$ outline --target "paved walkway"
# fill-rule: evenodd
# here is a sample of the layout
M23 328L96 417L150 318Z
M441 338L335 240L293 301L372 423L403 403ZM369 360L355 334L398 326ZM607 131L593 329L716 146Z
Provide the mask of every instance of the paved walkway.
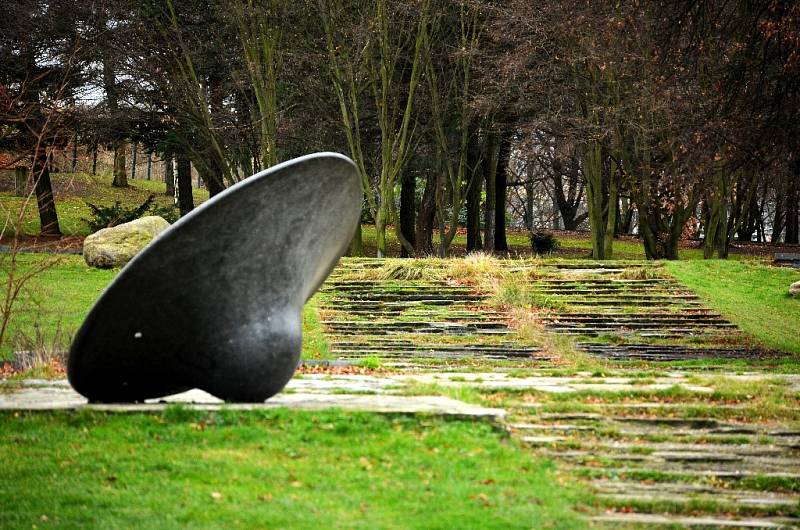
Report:
M386 387L396 386L398 382L392 379L363 376L341 376L333 378L326 376L306 376L291 382L284 392L263 403L239 404L227 404L207 393L197 389L159 399L153 399L137 404L89 404L85 398L74 391L66 381L29 380L22 382L21 386L0 394L0 410L56 410L86 408L99 410L128 412L161 410L171 405L180 404L194 409L207 410L231 409L236 410L249 410L287 407L291 409L314 410L329 408L384 413L425 414L498 421L506 414L502 409L478 406L442 396L408 396L386 393Z

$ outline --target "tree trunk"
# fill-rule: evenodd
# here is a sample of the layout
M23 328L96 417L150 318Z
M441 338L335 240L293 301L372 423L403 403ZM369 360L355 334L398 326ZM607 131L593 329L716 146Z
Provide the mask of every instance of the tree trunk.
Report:
M117 187L128 187L128 184L126 168L126 155L125 153L126 147L124 142L118 142L114 144L114 161L112 186Z
M776 190L775 210L772 225L772 230L770 242L774 244L779 242L784 229L785 213L783 208L784 202L780 200L782 190L782 186L780 183L776 186Z
M175 198L176 195L174 170L173 161L173 156L171 152L167 151L164 155L164 179L166 187L165 195Z
M375 217L376 243L376 258L386 258L386 240L387 212L386 210L389 205L385 203L380 205L379 204Z
M401 185L400 208L399 216L400 230L402 236L410 245L416 249L415 228L416 176L410 171L406 171L402 178ZM401 258L412 257L405 246L401 244Z
M789 180L787 188L785 214L785 220L786 232L785 243L790 244L796 244L800 243L800 235L798 231L800 218L799 204L800 200L800 186L798 186L798 180L800 180L800 163L795 163L795 170L794 174L789 176Z
M202 180L209 192L209 197L213 197L221 192L225 189L223 184L221 175L209 169L201 173Z
M33 165L33 175L41 228L39 233L43 236L61 237L61 233L56 210L52 189L48 164L46 149L42 146L36 154Z
M624 234L626 235L631 234L632 230L633 217L634 211L634 207L630 199L623 199L622 201L625 207L624 210L624 215L622 215L621 224L619 231L620 234Z
M131 178L132 180L136 180L137 161L138 155L138 147L137 142L133 142L132 147L132 157Z
M469 168L468 172L470 181L468 187L466 204L467 210L467 252L482 250L482 245L480 229L480 202L483 182L482 165L480 147L477 138L477 134L472 134L470 141L468 159L468 164Z
M473 178L468 191L467 200L467 252L482 250L482 245L480 229L480 203L483 179L476 175Z
M616 232L616 226L618 202L618 190L617 167L613 162L608 170L608 194L607 201L606 224L604 235L604 257L610 260L613 256L613 239Z
M362 229L360 219L355 232L350 244L349 256L355 257L359 257L364 256L363 242L362 233Z
M484 169L486 197L484 207L484 249L492 252L495 248L496 184L496 180L499 150L499 139L497 133L492 132L487 139L486 144L486 151Z
M177 154L177 182L178 204L181 216L185 215L193 209L193 201L191 177L191 163L189 157L184 154Z
M683 232L683 229L686 223L676 223L671 228L665 250L665 258L669 260L679 260L679 245L681 236Z
M73 140L72 149L71 172L77 172L78 152L78 134L76 129Z
M723 198L720 204L719 217L714 245L719 259L727 259L729 246L728 229L729 209L730 207L727 195L727 193Z
M435 199L436 187L436 176L429 172L426 178L423 194L416 222L415 246L417 256L432 255L434 252L432 237L436 214L436 203Z
M705 227L704 253L703 251L704 259L709 259L713 257L715 250L720 258L727 258L727 245L725 241L728 235L729 185L725 175L719 175L715 178L714 185L714 194L707 208L707 217Z
M528 231L532 233L535 227L534 216L534 192L533 171L529 172L529 180L524 184L525 196L524 219L525 225ZM529 166L533 164L531 161Z
M592 245L592 259L606 259L605 252L606 209L608 205L607 190L604 190L603 181L603 148L596 143L588 147L583 157L583 175L586 182L586 203L589 214L589 226L591 231Z
M91 173L92 175L96 175L97 169L97 162L98 146L95 144L92 151L92 166Z
M28 168L24 166L19 166L15 168L15 194L17 197L21 197L25 196L27 180L28 178Z
M494 250L499 251L507 251L508 249L506 238L506 223L505 219L506 211L507 175L510 155L511 139L511 133L506 132L502 135L500 145L498 151L498 160L495 178L495 217Z
M748 204L743 207L742 214L742 220L738 232L738 241L743 242L748 242L752 240L752 236L757 231L759 215L758 198L758 193L752 193L748 201ZM758 185L753 182L754 187Z

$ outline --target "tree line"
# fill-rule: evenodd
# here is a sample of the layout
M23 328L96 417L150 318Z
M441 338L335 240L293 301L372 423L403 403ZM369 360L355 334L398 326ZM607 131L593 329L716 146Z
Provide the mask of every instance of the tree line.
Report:
M126 186L125 155L132 141L157 154L175 168L180 211L192 209L190 174L193 165L212 196L261 169L310 151L337 150L355 161L365 190L363 216L376 225L378 257L386 254L387 231L393 229L405 255L447 255L460 226L466 226L468 250L507 251L505 232L509 208L516 204L531 229L539 189L562 227L569 230L589 224L594 259L612 258L615 235L637 232L650 259L677 258L678 242L688 235L703 235L705 257L726 257L733 239L798 243L800 188L800 5L770 0L651 0L617 3L570 0L535 6L524 0L149 0L131 3L118 0L14 0L0 23L0 148L30 164L44 236L60 234L49 177L48 152L69 145L115 152L114 186ZM350 248L355 256L364 252L359 231Z

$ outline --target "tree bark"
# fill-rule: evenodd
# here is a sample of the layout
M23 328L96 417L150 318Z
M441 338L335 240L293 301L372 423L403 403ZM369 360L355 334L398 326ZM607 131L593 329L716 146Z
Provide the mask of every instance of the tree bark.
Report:
M223 184L221 175L212 170L210 171L206 170L201 173L201 177L209 193L209 197L213 197L225 189Z
M77 171L78 153L78 133L76 129L73 139L72 149L71 172L75 173Z
M487 143L484 170L486 197L484 207L484 249L492 252L495 248L496 182L499 140L496 133L490 133Z
M19 166L15 168L15 194L17 197L21 197L25 196L26 186L28 178L28 168L24 166Z
M132 157L131 178L132 180L136 179L137 162L138 154L138 149L137 142L133 142L132 147Z
M587 147L583 157L583 170L587 202L588 215L590 221L593 259L611 259L613 255L613 239L616 223L617 214L618 180L618 166L610 160L608 146L602 143L594 142Z
M743 209L741 214L743 217L738 233L738 241L743 242L748 242L752 240L752 236L757 230L760 212L759 213L758 200L758 193L752 193L748 201L748 203ZM753 185L757 185L755 182Z
M410 171L406 171L402 177L401 184L400 209L399 215L400 231L402 235L410 245L416 249L415 227L416 177L414 173ZM412 257L405 246L401 244L401 258Z
M114 161L112 186L117 187L128 187L128 184L126 168L126 156L125 152L126 148L125 142L118 142L114 144Z
M799 205L800 199L800 186L798 181L800 181L800 162L796 162L794 174L789 176L789 180L787 188L785 214L785 220L786 232L785 243L790 244L796 244L800 243L799 225L800 217Z
M429 172L426 177L424 190L416 222L415 247L417 256L433 255L434 251L432 237L436 214L436 176L433 172Z
M359 257L364 256L363 242L362 233L362 229L360 219L355 232L350 244L349 256L355 257Z
M504 252L508 250L506 235L506 206L507 184L507 175L510 155L511 139L511 133L505 132L501 137L498 149L497 166L495 178L495 200L494 223L494 250Z
M482 245L480 229L480 202L483 183L482 165L480 150L476 134L473 134L470 143L469 157L468 160L470 180L467 195L467 252L482 250Z
M175 198L176 195L174 170L173 161L173 154L168 150L164 155L164 179L166 187L165 195Z
M783 187L781 183L777 183L775 191L776 192L775 209L772 225L772 230L770 242L774 244L779 242L784 228L785 214L783 201L780 200L782 189Z
M467 196L467 252L482 250L482 245L480 229L480 203L483 180L479 175L473 177Z
M185 215L193 209L193 201L191 177L191 163L189 157L184 154L177 154L177 180L178 204L181 216Z
M59 237L62 235L60 229L53 195L46 150L42 145L36 154L33 165L33 175L41 228L39 233L43 236L48 236Z

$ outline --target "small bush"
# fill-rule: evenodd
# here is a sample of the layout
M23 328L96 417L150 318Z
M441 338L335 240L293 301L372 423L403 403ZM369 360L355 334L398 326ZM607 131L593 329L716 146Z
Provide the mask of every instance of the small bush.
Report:
M35 370L49 370L55 368L63 369L67 363L68 349L71 338L64 333L59 322L55 328L55 330L51 336L39 323L34 323L32 335L20 333L15 336L13 346L14 350L14 356L11 363L15 371L24 372Z
M92 217L86 220L90 228L92 233L96 232L104 228L110 227L129 222L142 217L151 207L154 201L155 195L151 194L140 206L132 208L127 208L121 205L120 201L116 201L113 206L99 206L86 202L92 211Z
M382 366L382 362L380 358L374 355L370 355L365 357L359 361L358 366L371 370L379 370Z
M150 211L151 215L157 216L161 217L167 221L168 223L173 224L180 218L180 212L178 208L173 205L163 206L156 206L158 205L152 207Z
M538 255L550 254L558 250L560 245L557 239L552 234L540 231L530 233L530 239L533 252Z

